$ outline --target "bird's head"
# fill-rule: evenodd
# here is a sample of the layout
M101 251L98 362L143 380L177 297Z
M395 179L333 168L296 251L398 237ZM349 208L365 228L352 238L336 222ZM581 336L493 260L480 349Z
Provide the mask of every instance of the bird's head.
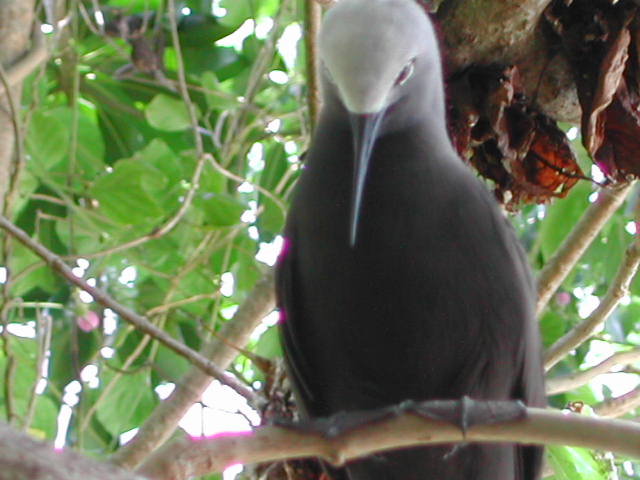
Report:
M325 15L319 38L319 52L325 102L337 102L348 112L354 140L354 173L350 233L350 244L355 245L360 206L368 165L376 138L383 131L401 129L429 114L438 122L444 122L444 111L440 59L436 36L427 15L414 0L342 0Z
M345 108L352 114L375 114L386 110L392 105L411 94L413 89L442 89L439 51L432 25L422 8L413 0L342 0L325 15L319 38L319 48L321 67L326 89L334 89Z

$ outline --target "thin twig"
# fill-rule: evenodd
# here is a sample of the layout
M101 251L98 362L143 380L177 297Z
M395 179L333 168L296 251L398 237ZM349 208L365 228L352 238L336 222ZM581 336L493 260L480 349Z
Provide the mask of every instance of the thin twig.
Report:
M308 92L307 97L309 116L312 131L317 123L318 115L320 108L320 93L318 73L318 33L320 29L321 17L322 10L320 5L314 0L305 0L305 16L304 20L306 57L306 75Z
M630 191L634 183L632 182L623 186L601 189L597 200L588 207L580 220L539 274L537 281L538 298L537 303L537 313L541 314L550 299L612 215L622 203Z
M174 229L186 214L191 205L196 193L199 188L199 184L206 161L206 158L203 154L199 159L192 177L190 181L190 187L185 196L180 207L173 217L172 217L163 225L147 234L130 241L104 250L91 253L84 253L80 255L69 256L65 256L65 259L75 259L79 258L92 259L114 254L129 249L140 246L148 241L160 238L164 236Z
M545 353L545 367L547 371L554 366L567 354L589 339L600 327L617 306L622 298L628 294L630 284L635 275L640 264L640 243L639 239L634 239L627 249L623 260L606 294L602 299L597 308L586 318L554 343Z
M271 35L266 40L252 66L247 82L247 87L243 97L244 105L231 115L228 126L222 151L221 157L225 165L229 165L235 153L234 149L238 145L239 129L244 124L249 112L249 106L253 104L255 98L264 79L267 68L273 60L276 46L282 26L282 19L287 12L292 0L281 0L278 12L274 19Z
M44 371L43 367L46 360L51 345L52 331L52 317L47 313L43 313L38 310L36 313L37 325L38 350L36 360L36 374L30 397L24 422L24 429L29 430L35 414L37 402L40 397L38 393L38 388L41 380L43 379Z
M11 336L7 329L8 323L6 317L7 309L4 307L2 314L2 330L0 334L2 341L2 349L5 359L4 378L3 392L5 416L8 423L13 423L16 416L14 401L14 388L16 365L16 359L11 346Z
M238 183L247 183L264 195L276 204L283 214L286 214L287 209L283 202L271 192L257 183L235 174L224 167L210 154L205 154L214 168L220 172L224 176Z
M134 438L115 453L111 461L129 469L134 468L169 438L186 412L210 384L210 380L199 369L193 368L186 373L169 398L162 402L146 420ZM231 320L224 324L220 330L219 335L231 344L244 346L259 323L275 306L274 281L274 271L270 268L257 284ZM204 349L202 353L223 368L226 368L237 355L237 351L218 339L214 339Z
M631 391L619 397L608 399L593 408L597 416L608 418L615 418L620 417L640 407L640 388L636 388Z
M194 104L191 100L187 84L183 57L179 37L176 17L177 11L175 4L175 0L168 0L168 12L172 41L176 57L178 81L179 85L179 91L184 102L188 110L196 148L196 152L199 159L204 155L204 147L202 138L199 132L199 127L197 115L197 110Z
M172 34L178 66L179 90L187 108L190 116L198 160L195 170L190 182L190 186L180 207L174 216L168 220L165 224L149 233L126 243L98 252L83 254L82 258L90 259L112 254L139 246L151 240L160 238L169 233L180 222L187 212L199 187L201 177L206 160L201 136L199 130L196 108L190 98L184 71L184 63L181 54L175 16L175 8L174 1L170 0L170 19Z
M546 384L546 390L548 395L553 395L573 390L587 384L597 376L608 373L616 366L628 365L635 362L640 361L640 348L636 348L632 350L619 352L612 355L600 363L588 369L559 377L547 379Z
M129 374L127 371L131 366L145 350L152 337L149 335L144 335L136 345L135 349L127 357L120 368L106 385L100 391L98 398L91 405L87 412L83 414L83 418L79 422L81 431L86 431L91 421L93 416L96 412L108 398L111 392L117 385L124 375Z
M203 371L217 379L222 383L230 387L254 404L260 403L258 399L252 390L247 388L200 354L172 337L154 325L147 319L119 303L103 291L91 286L83 279L76 276L61 258L33 239L25 232L13 224L5 216L0 216L0 227L4 229L24 245L43 259L56 271L71 283L90 294L99 303L117 313L121 318L162 343L167 347L188 360Z
M215 293L210 293L194 295L190 297L185 298L171 302L161 304L148 310L145 314L148 317L162 313L164 313L170 310L181 306L186 305L200 301L205 300L213 300L220 296L220 292L213 292Z

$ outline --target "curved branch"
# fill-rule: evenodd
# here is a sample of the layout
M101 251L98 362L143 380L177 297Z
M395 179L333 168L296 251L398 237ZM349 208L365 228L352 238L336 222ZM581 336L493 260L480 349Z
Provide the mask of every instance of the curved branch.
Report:
M609 219L615 212L626 198L634 183L621 186L601 189L597 200L588 207L580 220L539 274L537 281L538 298L537 303L537 311L538 315L542 312L550 299Z
M605 400L600 404L594 407L594 410L597 415L607 418L614 418L622 416L640 407L640 388L635 389L618 397Z
M588 383L597 376L610 372L615 366L626 365L640 361L640 348L636 348L628 351L617 352L595 366L588 369L559 377L547 379L546 384L546 391L548 395L553 395L569 391L580 387Z
M544 363L547 370L551 369L566 355L591 337L614 310L624 296L628 294L630 284L634 277L640 264L640 241L635 239L627 249L624 259L609 289L596 309L586 318L554 343L545 353Z
M320 457L338 466L349 460L383 450L420 445L467 442L500 442L534 444L558 444L605 450L636 457L640 456L640 426L634 422L594 418L572 413L534 408L528 408L524 419L473 426L464 434L456 425L409 412L403 413L367 423L332 437L319 432L317 423L296 429L273 426L258 427L254 432L233 433L202 439L182 439L167 446L157 452L139 469L140 473L156 480L181 479L222 470L230 465L282 460L289 458ZM493 411L513 402L474 402L478 404L494 404L488 409ZM336 425L348 420L349 414L335 420ZM424 402L425 407L439 402ZM450 401L453 406L459 401ZM333 419L326 420L330 425Z

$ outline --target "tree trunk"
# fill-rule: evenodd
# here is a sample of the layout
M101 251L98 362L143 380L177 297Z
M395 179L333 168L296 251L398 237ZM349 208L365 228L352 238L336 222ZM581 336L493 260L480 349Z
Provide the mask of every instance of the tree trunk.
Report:
M0 0L0 51L0 63L6 72L28 50L34 15L34 0ZM16 137L9 104L6 93L0 95L0 212L5 211L5 202L13 169ZM13 99L19 101L21 93L21 85L12 88ZM4 91L3 87L0 91Z

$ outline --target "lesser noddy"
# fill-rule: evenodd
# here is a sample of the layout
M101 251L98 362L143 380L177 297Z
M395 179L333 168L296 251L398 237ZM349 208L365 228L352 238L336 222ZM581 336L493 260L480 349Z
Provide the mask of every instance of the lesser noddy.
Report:
M477 399L519 399L532 406L545 406L539 336L534 316L534 288L523 251L492 196L456 155L447 134L440 54L433 26L421 7L412 0L342 0L325 15L319 38L323 107L287 219L284 246L277 269L277 292L286 362L302 412L312 418L347 411L380 408L407 400L458 399L465 395ZM461 446L420 447L379 454L352 462L333 476L354 480L532 480L540 478L542 447L505 444L469 444Z

